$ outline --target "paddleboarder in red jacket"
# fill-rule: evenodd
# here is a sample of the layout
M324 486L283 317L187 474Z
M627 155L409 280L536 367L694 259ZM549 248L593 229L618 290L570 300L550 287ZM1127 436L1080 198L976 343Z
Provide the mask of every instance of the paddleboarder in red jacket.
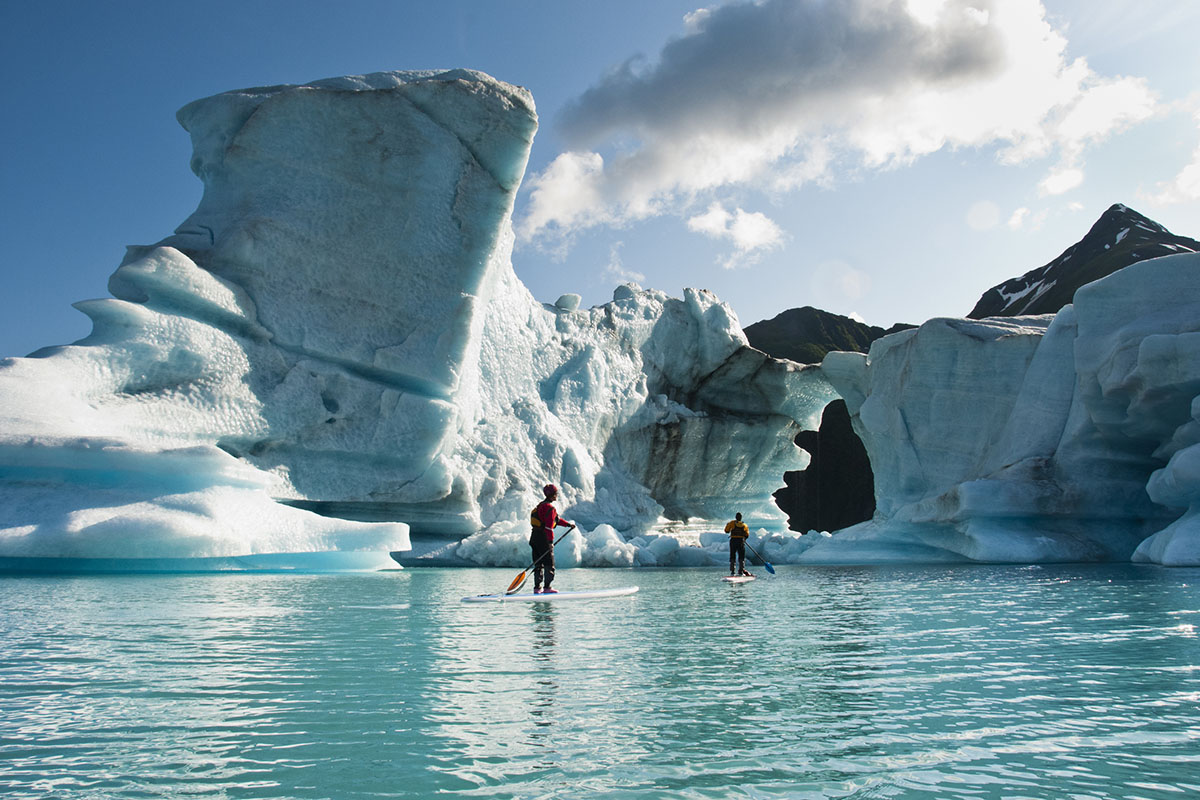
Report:
M534 594L557 593L551 586L555 573L555 568L553 548L555 527L559 526L571 528L575 527L574 523L560 517L553 503L558 498L558 488L553 484L548 484L543 489L545 499L535 507L531 515L531 533L529 541L534 561L533 568Z

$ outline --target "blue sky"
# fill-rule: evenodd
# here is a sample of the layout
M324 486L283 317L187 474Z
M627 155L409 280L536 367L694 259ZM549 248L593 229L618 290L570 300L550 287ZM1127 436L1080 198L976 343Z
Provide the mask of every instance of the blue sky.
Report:
M712 289L748 324L808 304L882 325L966 314L986 288L1048 262L1081 237L1109 204L1123 202L1181 234L1200 238L1200 61L1195 46L1200 4L1167 0L944 0L725 3L532 0L316 3L303 0L43 2L0 1L0 97L6 122L0 128L0 249L7 290L0 297L0 356L83 338L91 325L70 303L102 295L128 244L150 244L168 235L197 206L202 186L189 170L190 141L173 116L187 102L227 90L384 70L469 67L531 90L541 123L514 218L520 236L513 258L517 273L541 301L575 291L586 305L603 304L626 279L679 296L684 286Z

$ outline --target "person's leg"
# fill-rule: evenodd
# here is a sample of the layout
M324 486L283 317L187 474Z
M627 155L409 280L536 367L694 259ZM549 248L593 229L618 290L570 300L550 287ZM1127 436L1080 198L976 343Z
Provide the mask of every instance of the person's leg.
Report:
M539 534L535 534L530 541L533 563L534 593L538 593L542 591L544 567L545 560L542 556L546 548L546 543L543 536Z
M553 549L548 546L548 552L542 560L545 566L545 576L543 592L551 592L551 584L555 575L555 565Z
M732 576L736 575L735 568L735 561L737 549L737 540L731 537L729 544L729 563L730 575Z

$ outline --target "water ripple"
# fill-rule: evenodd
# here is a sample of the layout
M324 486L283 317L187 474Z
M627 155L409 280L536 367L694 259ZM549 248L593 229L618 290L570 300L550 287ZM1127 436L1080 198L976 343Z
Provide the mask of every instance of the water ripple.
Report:
M186 575L0 579L0 786L6 797L426 798L430 797L593 798L1154 797L1195 795L1200 754L1200 582L1197 570L1067 566L881 569L785 567L746 586L728 587L707 570L567 571L560 582L575 589L638 582L638 595L582 604L472 606L457 599L508 583L504 570L418 570L367 575Z

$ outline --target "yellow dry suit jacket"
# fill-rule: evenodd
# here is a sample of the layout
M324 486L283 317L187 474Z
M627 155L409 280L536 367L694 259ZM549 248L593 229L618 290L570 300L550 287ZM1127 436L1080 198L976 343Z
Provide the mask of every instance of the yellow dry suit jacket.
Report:
M726 525L724 530L732 538L736 538L747 539L749 535L748 527L744 521L733 520Z

